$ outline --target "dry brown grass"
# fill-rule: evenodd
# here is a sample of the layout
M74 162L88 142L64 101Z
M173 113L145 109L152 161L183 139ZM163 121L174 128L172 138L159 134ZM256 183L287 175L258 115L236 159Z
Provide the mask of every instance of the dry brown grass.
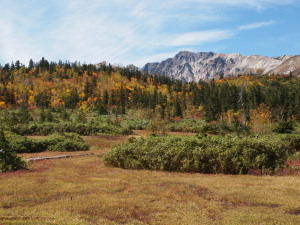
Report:
M86 141L93 145L91 152L96 151L99 155L34 162L30 164L30 170L4 174L0 175L0 224L155 224L300 224L300 176L264 176L208 175L188 173L175 173L148 171L125 170L103 166L102 154L117 143L125 141L128 137L85 137Z

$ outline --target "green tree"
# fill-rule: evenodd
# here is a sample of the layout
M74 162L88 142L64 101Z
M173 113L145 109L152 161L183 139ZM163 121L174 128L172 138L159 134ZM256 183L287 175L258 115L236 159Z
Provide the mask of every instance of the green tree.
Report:
M7 140L3 131L1 129L0 132L0 172L12 171L26 168L26 162L19 157L18 158L17 154L10 149L9 144Z

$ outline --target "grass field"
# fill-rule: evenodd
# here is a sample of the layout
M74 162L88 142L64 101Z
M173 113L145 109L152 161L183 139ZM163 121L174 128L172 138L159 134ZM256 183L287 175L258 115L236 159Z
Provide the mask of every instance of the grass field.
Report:
M116 144L126 141L129 137L94 136L84 138L92 147L90 151L84 153L93 152L97 155L33 162L29 165L31 170L0 174L0 224L179 224L283 224L300 224L300 178L299 174L277 176L230 175L206 175L200 174L126 170L104 166L102 159L103 154ZM64 154L56 152L45 152L34 154L22 154L26 158ZM146 132L138 132L135 137L146 135Z

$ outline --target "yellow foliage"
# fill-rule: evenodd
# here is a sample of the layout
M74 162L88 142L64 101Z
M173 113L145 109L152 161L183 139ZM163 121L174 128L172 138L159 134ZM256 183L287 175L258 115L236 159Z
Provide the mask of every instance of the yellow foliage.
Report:
M63 107L64 105L64 103L61 99L57 98L59 99L54 99L51 103L51 107Z
M1 109L5 108L5 104L6 105L4 101L0 101L0 107Z
M271 117L272 116L270 110L270 109L267 105L262 103L255 109L250 110L250 123L253 131L259 133L266 133L271 131L272 130Z
M228 112L222 113L221 118L224 123L232 124L231 123L233 122L234 116L234 112L235 111L231 110L226 111Z
M79 108L77 108L81 111L86 112L90 112L90 107L89 109L88 102L87 101L83 101L82 103L81 101Z
M29 96L28 103L30 105L34 105L34 96Z
M84 92L82 92L79 94L79 98L83 99L85 96Z

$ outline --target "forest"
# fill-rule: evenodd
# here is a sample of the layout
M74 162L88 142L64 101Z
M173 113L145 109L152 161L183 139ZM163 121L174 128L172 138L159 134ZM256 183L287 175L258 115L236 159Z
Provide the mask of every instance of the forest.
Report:
M230 122L234 121L243 123L244 127L249 126L259 119L276 122L300 121L300 80L289 75L275 76L242 75L236 78L228 78L217 80L184 83L178 80L173 80L165 76L142 74L137 67L130 65L126 67L118 67L103 63L99 65L64 62L49 62L43 58L38 62L30 61L27 67L18 61L10 64L0 65L0 108L4 110L22 109L24 111L33 111L37 109L46 110L44 109L93 111L101 115L123 115L135 110L145 111L144 117L149 119L153 113L159 114L162 119L171 120L175 118L202 119L208 122L215 121Z
M297 133L297 125L300 119L300 79L289 75L273 76L243 75L233 78L185 83L178 80L173 80L168 77L141 73L139 69L133 65L125 67L113 66L104 62L96 65L76 62L50 62L43 58L38 62L30 61L27 67L18 61L0 67L0 115L2 143L2 149L10 149L9 154L14 158L16 153L30 153L44 151L68 151L89 150L80 136L103 135L131 135L133 130L150 130L157 134L163 134L167 131L192 132L204 137L208 135L221 135L220 140L223 140L222 136L230 134L236 135L240 138L259 137L254 135L269 135L273 133ZM298 137L292 137L287 145L291 145L293 149L281 148L272 155L262 163L251 159L261 157L262 152L256 152L251 158L247 169L240 168L241 164L234 169L227 169L236 173L246 173L253 167L261 169L267 167L273 171L283 165L288 156L293 150L298 150ZM220 145L219 149L227 145L224 154L229 154L227 150L234 146L234 151L243 152L238 146L256 149L255 145L250 147L245 143L256 141L251 139L240 142L234 138L223 141L204 140ZM279 140L283 143L281 136L264 138L261 148L274 149L268 144L268 140ZM33 135L50 135L48 139L41 141L32 140L27 137ZM205 171L212 173L228 170L211 168ZM184 160L190 160L187 149L184 154ZM268 163L272 157L276 159L273 164ZM204 172L199 169L188 169L192 171ZM165 139L160 142L159 146L169 140ZM4 166L2 170L14 170ZM181 166L171 168L176 171ZM189 143L188 138L182 143ZM184 150L176 149L177 153ZM232 143L229 148L227 143ZM160 157L154 154L154 158Z

